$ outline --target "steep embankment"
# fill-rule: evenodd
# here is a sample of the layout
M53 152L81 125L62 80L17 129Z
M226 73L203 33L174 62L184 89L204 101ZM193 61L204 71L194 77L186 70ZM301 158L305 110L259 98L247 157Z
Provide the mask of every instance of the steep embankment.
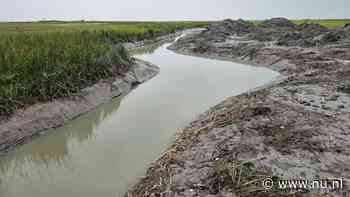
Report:
M331 30L316 24L303 24L298 26L283 18L278 18L265 21L258 26L242 20L235 21L227 20L212 26L200 33L186 36L175 43L170 48L178 53L236 61L267 67L280 72L285 77L264 87L226 100L209 110L182 131L167 152L154 162L144 178L130 190L126 196L269 196L300 196L299 192L279 189L276 185L278 179L301 179L313 180L317 179L344 178L344 182L350 179L350 142L350 33L348 29ZM262 184L265 177L273 177L276 186L271 189L266 191ZM348 189L345 184L342 190L328 190L330 195L344 196ZM307 193L321 193L325 191L302 188Z

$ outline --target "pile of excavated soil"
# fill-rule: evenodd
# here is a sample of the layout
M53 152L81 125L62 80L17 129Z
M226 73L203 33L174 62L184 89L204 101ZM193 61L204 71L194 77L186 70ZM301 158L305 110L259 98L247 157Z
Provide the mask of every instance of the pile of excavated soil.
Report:
M126 196L134 197L139 196L205 196L209 197L234 196L345 196L349 194L350 166L350 34L343 29L330 29L314 24L295 25L286 19L277 18L265 21L260 27L247 22L227 20L215 25L200 33L188 35L172 45L170 49L183 54L236 61L269 68L279 72L284 76L268 85L238 96L229 98L206 112L182 131L167 152L151 165L145 177L132 187ZM272 189L265 189L262 184L265 177L271 177L275 181L289 179L301 179L314 180L334 178L344 180L343 189L320 190L307 188L300 190L282 190L275 185Z
M262 26L264 27L271 28L294 28L297 26L294 23L289 20L285 18L271 18L273 19L266 20L262 22Z

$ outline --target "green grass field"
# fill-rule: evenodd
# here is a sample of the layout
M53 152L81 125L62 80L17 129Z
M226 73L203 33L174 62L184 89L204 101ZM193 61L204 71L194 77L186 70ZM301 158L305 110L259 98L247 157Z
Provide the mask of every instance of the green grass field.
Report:
M344 27L345 24L350 23L350 19L300 19L298 20L292 20L295 24L299 25L305 23L314 23L319 24L328 28L339 28ZM251 22L255 23L254 24L258 25L263 21L257 20Z
M39 102L43 102L62 97L71 95L101 79L112 77L121 72L125 72L132 61L128 53L121 44L122 42L152 38L156 36L169 33L186 28L201 27L208 24L204 22L62 22L52 21L50 22L12 23L0 23L0 116L7 116L11 114L17 109Z
M80 31L110 31L117 32L121 34L136 35L141 35L141 37L150 32L152 32L156 34L172 32L172 31L180 29L194 27L198 27L209 24L209 22L99 22L95 21L83 22L72 22L54 21L49 22L26 22L4 23L0 23L0 32L12 33L17 32L52 32L63 31L67 32Z
M344 27L345 24L350 23L350 19L306 19L302 20L293 20L293 22L299 25L299 24L308 23L314 23L322 25L328 28L335 28Z

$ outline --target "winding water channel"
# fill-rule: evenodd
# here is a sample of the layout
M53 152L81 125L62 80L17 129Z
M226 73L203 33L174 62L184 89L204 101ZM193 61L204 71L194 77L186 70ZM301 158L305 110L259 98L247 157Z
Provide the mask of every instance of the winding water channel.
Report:
M153 63L159 66L161 70L159 75L134 90L123 98L119 98L91 112L48 134L5 155L0 157L0 197L111 197L122 196L130 184L136 181L138 177L143 175L149 163L156 159L159 154L169 145L175 133L185 126L201 113L229 96L236 95L269 82L277 77L278 73L267 69L249 66L230 62L180 55L166 49L169 43L139 51L136 57Z

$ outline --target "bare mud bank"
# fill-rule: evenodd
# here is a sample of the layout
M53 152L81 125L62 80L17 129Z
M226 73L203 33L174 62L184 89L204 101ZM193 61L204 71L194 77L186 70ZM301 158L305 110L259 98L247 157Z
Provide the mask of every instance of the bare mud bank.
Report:
M151 165L145 177L132 187L126 195L131 197L140 196L256 196L345 196L349 194L350 172L350 35L349 29L328 29L316 24L296 25L286 19L278 18L268 20L257 26L249 22L228 20L216 24L201 32L185 36L169 47L178 53L240 62L269 68L280 72L284 77L268 85L238 96L229 98L206 112L179 133L173 145ZM290 179L317 180L343 180L343 189L329 187L323 190L302 186L295 189L280 189L277 181ZM275 182L273 189L268 189L261 183L270 177Z

